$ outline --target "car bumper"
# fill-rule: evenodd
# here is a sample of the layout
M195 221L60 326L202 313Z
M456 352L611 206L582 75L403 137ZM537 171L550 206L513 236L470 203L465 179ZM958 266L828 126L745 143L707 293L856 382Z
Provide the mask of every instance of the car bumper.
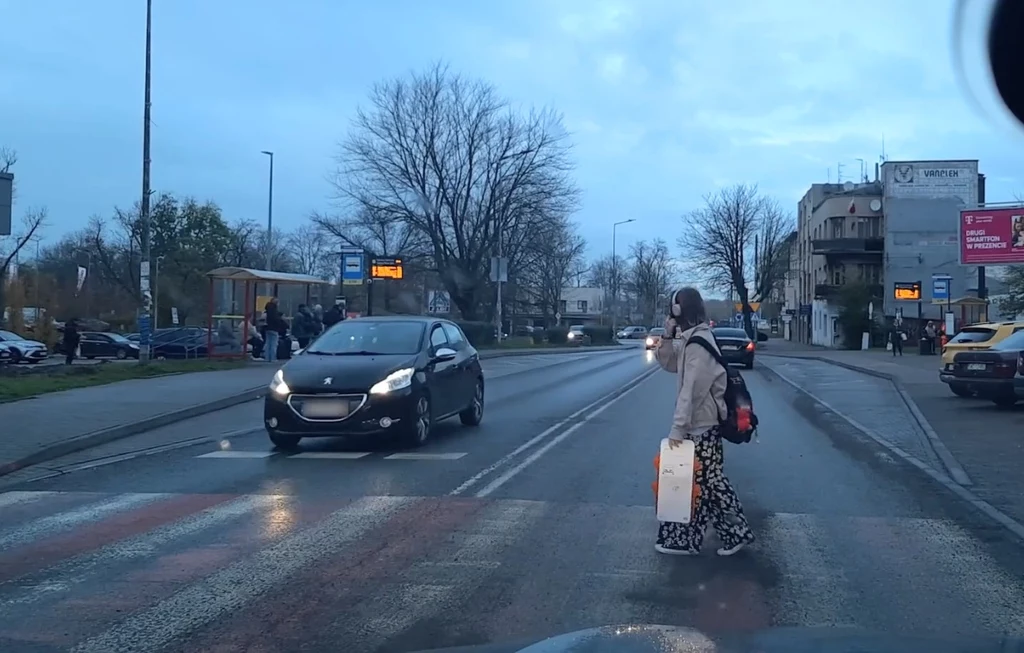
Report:
M728 363L735 364L752 364L754 359L754 352L742 349L740 350L722 350L723 359Z
M320 419L312 420L302 417L287 400L271 393L266 396L264 403L264 424L267 429L276 433L295 435L307 438L385 434L395 432L413 420L415 391L410 387L385 395L368 395L360 407L343 419L324 420Z
M941 381L948 384L961 386L966 388L983 398L1013 394L1020 398L1024 398L1024 377L1006 378L991 378L959 377L953 374L943 372L939 374Z
M21 358L22 361L37 362L45 360L49 357L49 351L42 349L31 349L23 352Z

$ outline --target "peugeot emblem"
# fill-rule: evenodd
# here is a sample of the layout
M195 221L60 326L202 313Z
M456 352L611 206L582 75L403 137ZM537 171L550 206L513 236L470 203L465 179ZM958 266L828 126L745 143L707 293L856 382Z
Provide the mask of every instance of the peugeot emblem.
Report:
M333 381L333 377L326 377L323 381L323 385L331 385Z

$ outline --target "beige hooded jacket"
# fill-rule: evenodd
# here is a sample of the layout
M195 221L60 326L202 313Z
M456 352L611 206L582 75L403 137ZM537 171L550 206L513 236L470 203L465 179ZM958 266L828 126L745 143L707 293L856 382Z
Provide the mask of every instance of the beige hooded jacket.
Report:
M707 324L702 323L683 332L678 339L662 338L655 354L659 364L667 371L676 373L678 378L678 392L672 426L668 437L674 440L683 440L688 435L698 435L719 424L721 418L727 411L724 398L727 381L726 370L701 345L686 346L691 338L703 338L718 350L713 334Z

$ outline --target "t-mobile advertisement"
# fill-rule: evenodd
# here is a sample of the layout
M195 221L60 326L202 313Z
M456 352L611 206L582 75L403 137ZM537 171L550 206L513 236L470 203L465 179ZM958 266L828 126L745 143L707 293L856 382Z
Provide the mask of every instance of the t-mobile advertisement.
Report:
M1024 263L1024 207L993 209L975 209L961 211L959 236L960 244L960 263L966 265L987 265L1020 264Z

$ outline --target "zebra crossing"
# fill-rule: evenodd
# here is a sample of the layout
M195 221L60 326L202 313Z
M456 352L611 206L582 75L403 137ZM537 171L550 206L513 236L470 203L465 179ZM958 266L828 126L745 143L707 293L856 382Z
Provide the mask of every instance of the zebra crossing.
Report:
M197 459L261 459L275 457L293 460L359 460L371 457L375 459L394 461L452 461L459 460L467 456L469 452L398 452L394 453L363 451L305 451L298 453L291 453L274 450L243 450L226 448L195 455Z
M355 497L300 497L268 490L261 494L105 493L24 491L0 493L0 652L67 650L86 652L343 650L354 653L384 650L403 651L537 638L588 627L619 623L683 624L707 632L759 630L777 626L853 626L879 631L982 635L1024 634L1024 577L1007 561L1021 552L996 549L953 521L912 517L753 512L748 516L759 538L751 549L731 558L716 558L712 541L697 558L665 557L652 550L656 524L651 506L450 497L375 496Z

